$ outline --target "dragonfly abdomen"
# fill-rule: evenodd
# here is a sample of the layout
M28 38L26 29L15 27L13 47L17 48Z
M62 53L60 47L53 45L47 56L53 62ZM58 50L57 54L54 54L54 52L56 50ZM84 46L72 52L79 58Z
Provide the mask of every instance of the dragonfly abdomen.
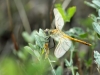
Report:
M66 35L65 33L64 37L69 38L69 39L80 43L84 43L83 44L91 46L91 44L81 40L76 39Z

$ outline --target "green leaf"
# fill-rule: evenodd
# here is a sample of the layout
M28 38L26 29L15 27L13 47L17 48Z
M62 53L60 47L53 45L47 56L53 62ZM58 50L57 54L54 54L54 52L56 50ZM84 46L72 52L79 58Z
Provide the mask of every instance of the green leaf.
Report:
M33 61L34 62L30 61L27 61L29 62L25 65L25 69L23 69L25 73L25 74L22 75L45 75L46 75L48 70L48 66L49 66L48 60L43 60L43 59L39 61L36 60L35 62ZM18 74L21 75L23 74Z
M79 75L78 71L77 73L76 71L76 75Z
M100 35L97 33L98 38L100 39Z
M97 22L100 26L100 17L97 17Z
M34 54L32 53L34 53L36 57L40 60L39 57L40 59L40 55L38 51L34 50L33 50L28 46L23 47L25 48L25 52L26 51L32 55Z
M80 37L86 36L84 31L80 28L78 27L73 27L75 28L71 28L69 31L65 32L67 34L71 36L77 37L81 36Z
M40 60L39 57L40 59L40 55L38 51L34 50L34 53L39 60Z
M41 29L39 29L39 35L43 37L44 38L46 38L46 36L45 32Z
M99 8L98 12L99 18L100 16L100 10Z
M60 65L55 72L56 72L56 75L62 75L63 71L62 67Z
M93 21L97 22L97 19L95 15L94 14L90 14L89 16Z
M31 48L31 49L36 50L40 50L39 46L31 44L30 42L29 45Z
M94 30L100 35L100 25L98 23L94 22L93 21L92 27L93 25Z
M75 27L73 28L74 32L78 35L80 35L85 33L82 29L78 27Z
M35 44L39 46L41 48L43 48L44 45L46 41L46 39L48 37L44 36L46 37L42 36L46 34L42 34L41 31L39 34L36 30L34 33ZM41 35L41 36L40 37L40 35Z
M75 71L76 70L79 68L75 66L73 67Z
M26 41L32 43L34 40L35 39L30 37L32 36L27 33L28 32L23 32L22 35Z
M89 6L98 10L99 8L95 5L89 2L85 1L84 2L85 4Z
M66 13L66 22L70 22L71 17L72 18L76 11L76 7L74 6L69 8L68 9Z
M35 35L37 31L35 30L31 32L31 38L35 38L34 35Z
M20 51L17 53L19 55L17 56L23 60L27 60L25 59L27 58L23 52Z
M80 17L79 22L79 24L90 29L93 29L92 26L93 19L89 18L92 16L90 14L89 17L82 19Z
M90 67L92 62L92 58L88 58L90 59L86 61L85 59L85 64L88 69Z
M97 67L100 68L100 53L98 51L94 51L94 55L95 61L94 59L95 63L99 66Z
M55 6L58 10L62 16L62 17L66 23L66 14L61 5L62 4L55 4Z
M98 51L94 51L94 58L97 59L99 58L100 60L100 53Z
M23 47L25 48L25 51L33 55L33 50L28 46Z
M37 45L41 48L43 48L43 44L40 39L42 37L37 36L39 35L34 35L35 37L36 45Z
M95 0L91 1L99 8L100 8L100 1Z
M85 34L81 34L80 37L82 38L86 38L88 35L88 33L83 33Z
M55 4L55 6L58 10L62 16L62 18L63 18L65 22L70 22L70 20L76 11L76 7L75 6L68 8L67 12L64 11L61 5L62 4Z
M65 63L67 67L71 66L70 62L69 61L65 59Z

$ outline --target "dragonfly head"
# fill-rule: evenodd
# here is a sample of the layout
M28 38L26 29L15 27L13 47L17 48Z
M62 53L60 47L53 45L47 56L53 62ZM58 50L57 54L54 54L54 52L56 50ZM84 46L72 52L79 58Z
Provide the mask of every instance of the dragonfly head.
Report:
M45 29L44 31L48 37L50 35L49 31L51 31L49 29Z
M52 35L56 33L56 30L54 29L46 29L44 30L47 35Z
M58 35L60 35L58 30L56 29L51 29L53 30L47 29L45 31L47 35L53 38L57 41L62 37L60 36Z

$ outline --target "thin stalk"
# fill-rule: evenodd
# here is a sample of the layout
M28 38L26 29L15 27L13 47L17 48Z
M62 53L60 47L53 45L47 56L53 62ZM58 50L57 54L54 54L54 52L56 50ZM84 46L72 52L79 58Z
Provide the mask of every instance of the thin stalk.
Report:
M71 68L72 74L73 75L75 75L74 72L73 62L72 57L73 57L73 53L74 49L73 51L74 47L73 45L70 51L71 52L70 59L70 64L72 64Z
M11 13L10 4L9 0L6 0L7 4L7 8L9 21L9 31L11 32L11 36L14 46L14 47L17 51L19 48L15 37L13 33L13 23Z
M23 26L28 33L30 34L31 32L31 30L29 22L26 14L22 3L21 0L14 0L17 8L22 21L23 25Z
M56 75L56 73L53 67L50 59L49 58L48 56L48 60L49 62L51 67L54 74L55 75Z

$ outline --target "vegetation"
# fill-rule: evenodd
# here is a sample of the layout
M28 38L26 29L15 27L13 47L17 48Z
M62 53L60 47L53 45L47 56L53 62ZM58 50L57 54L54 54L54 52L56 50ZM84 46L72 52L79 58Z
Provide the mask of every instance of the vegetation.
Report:
M57 28L57 23L61 24L62 26L60 27L63 27L63 21L66 26L69 22L70 24L73 17L77 11L77 9L75 6L69 7L66 11L63 7L62 4L54 4L50 13L54 14L54 16L55 20L53 21L53 15L50 15L50 17L53 22L52 22L50 23L52 28L46 29L48 28L37 28L40 30L35 30L31 31L32 27L29 20L28 19L26 15L26 12L29 11L29 4L25 6L23 6L22 2L19 0L14 0L15 4L17 8L22 21L22 27L25 29L21 32L22 37L18 38L16 36L14 33L13 21L13 17L12 16L16 13L12 13L11 15L11 11L17 11L15 10L11 10L9 0L7 0L7 4L8 8L7 7L8 13L9 31L7 31L5 35L9 32L9 34L11 38L7 40L10 41L12 38L13 44L13 48L11 44L10 45L10 51L9 49L9 45L3 47L6 49L1 48L0 51L1 49L0 68L0 75L70 75L68 74L75 75L98 75L100 72L100 55L98 51L96 51L96 49L100 36L100 21L99 23L100 15L100 0L92 0L92 3L85 1L85 5L86 4L96 9L97 13L98 13L98 17L97 18L94 14L90 14L88 18L86 19L79 20L79 23L83 25L80 27L75 26L66 30L60 30L61 34L66 33L64 34L80 40L84 40L87 41L82 44L72 40L71 47L68 46L69 48L67 52L60 58L58 58L54 55L54 51L57 50L57 46L59 49L58 45L62 47L58 50L61 51L63 51L60 49L66 49L67 45L66 42L62 42L61 39L58 40L60 41L55 41L54 38L51 37L51 34L55 32L53 32L53 27L55 27L56 25L55 31ZM2 37L4 34L3 30L4 32L5 26L4 28L1 32L0 30L0 39L1 43L0 44L1 45L0 48L5 42L4 40L2 43ZM53 11L54 7L55 8L57 9L56 14L57 12L57 18ZM33 27L35 27L35 23L34 21L34 25ZM54 24L54 21L56 22L58 22ZM18 42L19 41L17 39L22 40ZM83 45L86 43L87 43L87 45ZM3 52L2 50L7 50ZM70 43L68 40L67 43ZM42 23L41 21L39 24ZM14 8L15 9L13 6L12 9ZM44 23L43 23L44 25L46 24ZM57 36L54 37L57 38ZM65 38L64 41L66 41ZM18 33L20 36L19 32ZM21 42L24 41L23 43ZM90 45L92 46L87 46ZM19 46L18 44L19 42ZM97 71L98 69L98 73Z

